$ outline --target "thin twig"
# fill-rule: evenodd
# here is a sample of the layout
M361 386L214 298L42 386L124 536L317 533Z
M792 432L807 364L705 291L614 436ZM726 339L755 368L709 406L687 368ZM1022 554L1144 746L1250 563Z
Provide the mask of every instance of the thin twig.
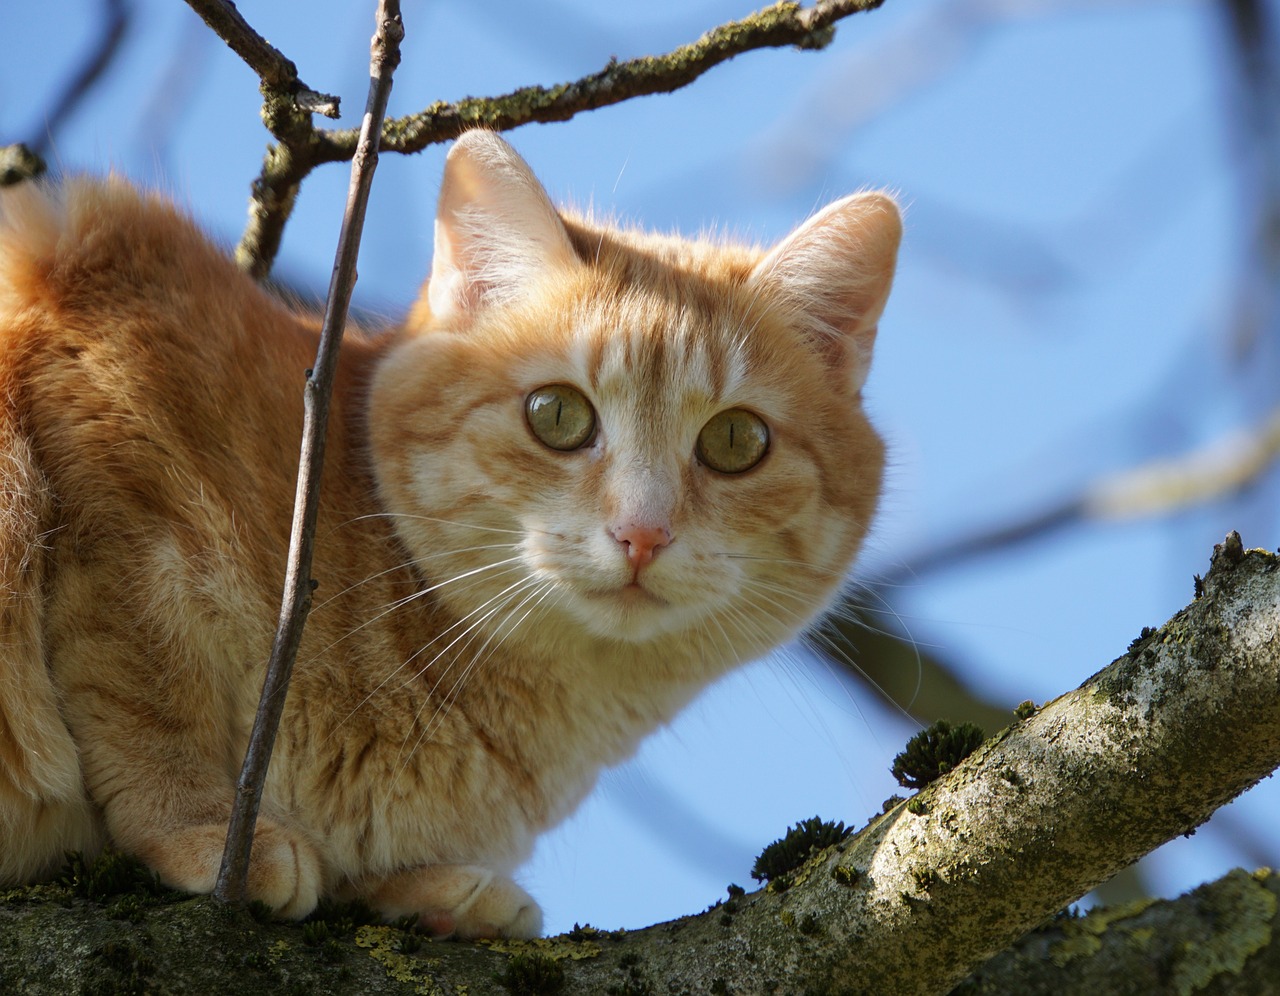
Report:
M268 90L290 97L300 111L318 113L331 118L339 117L340 98L313 90L299 79L296 65L255 31L241 15L235 5L227 0L187 0L188 4L261 79L264 92Z
M437 102L419 113L387 121L383 127L382 150L409 154L454 138L471 127L505 131L527 124L568 120L578 114L640 96L671 92L686 86L712 68L748 50L790 46L820 50L833 40L835 22L850 15L878 8L884 0L820 0L808 9L791 0L784 0L739 20L720 25L693 42L664 55L609 62L602 70L572 82L550 87L530 86L492 98L466 98L455 103ZM259 280L269 274L302 179L319 164L350 159L356 147L357 134L350 130L302 130L282 137L283 128L272 130L281 141L269 150L260 175L254 182L247 227L235 254L239 264Z
M379 139L403 35L399 0L379 0L376 31L372 44L370 90L356 154L315 364L308 373L304 394L305 415L295 507L281 614L262 694L239 781L215 895L226 902L244 901L254 827L277 728L282 714L287 687L311 603L313 582L311 571L330 397L341 339L357 274L356 264L369 193L378 158Z

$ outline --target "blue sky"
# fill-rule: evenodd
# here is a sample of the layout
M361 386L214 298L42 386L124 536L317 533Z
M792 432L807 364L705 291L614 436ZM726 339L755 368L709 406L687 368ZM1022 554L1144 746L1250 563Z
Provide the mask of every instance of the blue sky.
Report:
M1030 4L1011 0L888 1L880 11L846 20L826 52L751 52L716 70L688 89L509 134L555 196L661 229L720 229L771 242L826 201L862 186L890 187L907 205L907 240L867 391L869 410L891 445L890 489L862 566L866 574L925 564L893 594L895 609L918 642L955 662L968 684L1007 707L1067 691L1122 652L1142 626L1160 623L1185 603L1214 543L1235 527L1249 545L1280 545L1274 470L1248 495L1151 519L1090 524L944 570L928 570L929 551L947 538L1029 515L1128 465L1192 450L1259 419L1275 404L1276 355L1266 334L1243 350L1236 321L1242 269L1248 262L1229 51L1216 6L1188 1ZM523 880L547 908L549 928L633 926L701 909L747 878L753 855L794 821L816 814L860 825L896 788L886 769L914 727L868 692L790 650L717 685L603 784L578 815L544 841ZM51 159L66 170L115 170L174 192L221 241L234 244L268 136L259 124L256 79L181 4L140 0L115 73L56 138ZM753 6L727 0L561 0L542 2L405 3L407 38L390 110L402 114L436 101L572 79L619 58L666 50ZM407 305L429 266L432 212L444 150L382 158L370 206L356 304L393 317ZM0 40L0 141L30 140L59 85L101 29L97 3L63 0L54 39L46 13L10 13ZM242 1L242 14L295 61L311 86L342 95L349 125L363 109L372 3ZM1280 863L1277 792L1270 779L1203 830L1147 861L1150 888L1170 896L1237 864ZM277 272L317 291L327 284L347 180L346 166L330 167L307 179Z

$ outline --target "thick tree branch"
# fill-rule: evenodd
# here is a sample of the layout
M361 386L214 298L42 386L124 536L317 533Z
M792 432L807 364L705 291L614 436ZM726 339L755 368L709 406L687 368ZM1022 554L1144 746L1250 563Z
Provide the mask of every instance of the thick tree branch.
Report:
M308 373L304 393L305 412L296 499L281 614L259 706L239 781L215 895L224 901L238 902L244 899L255 820L287 689L311 601L311 571L330 399L340 343L356 279L356 263L372 179L377 164L380 133L403 36L399 0L379 0L376 31L372 43L370 91L356 154L315 364Z
M1145 900L1114 907L1097 909L1082 917L1063 916L1028 935L978 970L957 991L957 996L999 996L1003 994L1106 994L1110 996L1143 996L1160 993L1232 994L1237 995L1273 993L1280 971L1280 922L1276 916L1280 901L1280 874L1263 869L1253 874L1237 869L1172 901Z
M527 124L567 120L580 113L641 96L669 92L684 87L715 66L749 50L786 46L818 50L831 42L836 20L881 6L884 0L820 0L810 8L785 0L738 21L726 23L665 55L610 62L604 69L579 80L551 87L532 86L493 98L466 98L455 103L439 102L416 114L386 121L383 128L382 149L409 154L457 137L466 129L481 127L503 132ZM288 133L278 126L279 143L270 149L254 185L248 224L237 250L237 261L258 279L269 273L302 179L317 165L351 158L357 137L353 131L297 128ZM211 0L189 0L193 5Z

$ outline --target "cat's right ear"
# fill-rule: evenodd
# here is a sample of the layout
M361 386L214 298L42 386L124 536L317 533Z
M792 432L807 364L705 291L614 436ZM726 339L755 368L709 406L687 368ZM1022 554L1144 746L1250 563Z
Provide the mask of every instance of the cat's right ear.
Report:
M461 135L447 157L435 226L434 258L426 292L433 324L443 323L455 328L466 326L480 308L512 301L544 276L560 268L576 265L577 259L567 233L543 187L520 156L495 133L477 129Z

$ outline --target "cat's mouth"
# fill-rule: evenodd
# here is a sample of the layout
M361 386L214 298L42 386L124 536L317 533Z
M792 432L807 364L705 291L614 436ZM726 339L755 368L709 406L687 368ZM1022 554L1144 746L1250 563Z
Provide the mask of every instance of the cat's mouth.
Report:
M665 607L670 604L667 600L654 593L638 581L633 581L621 587L586 592L588 599L594 602L606 602L627 607Z

